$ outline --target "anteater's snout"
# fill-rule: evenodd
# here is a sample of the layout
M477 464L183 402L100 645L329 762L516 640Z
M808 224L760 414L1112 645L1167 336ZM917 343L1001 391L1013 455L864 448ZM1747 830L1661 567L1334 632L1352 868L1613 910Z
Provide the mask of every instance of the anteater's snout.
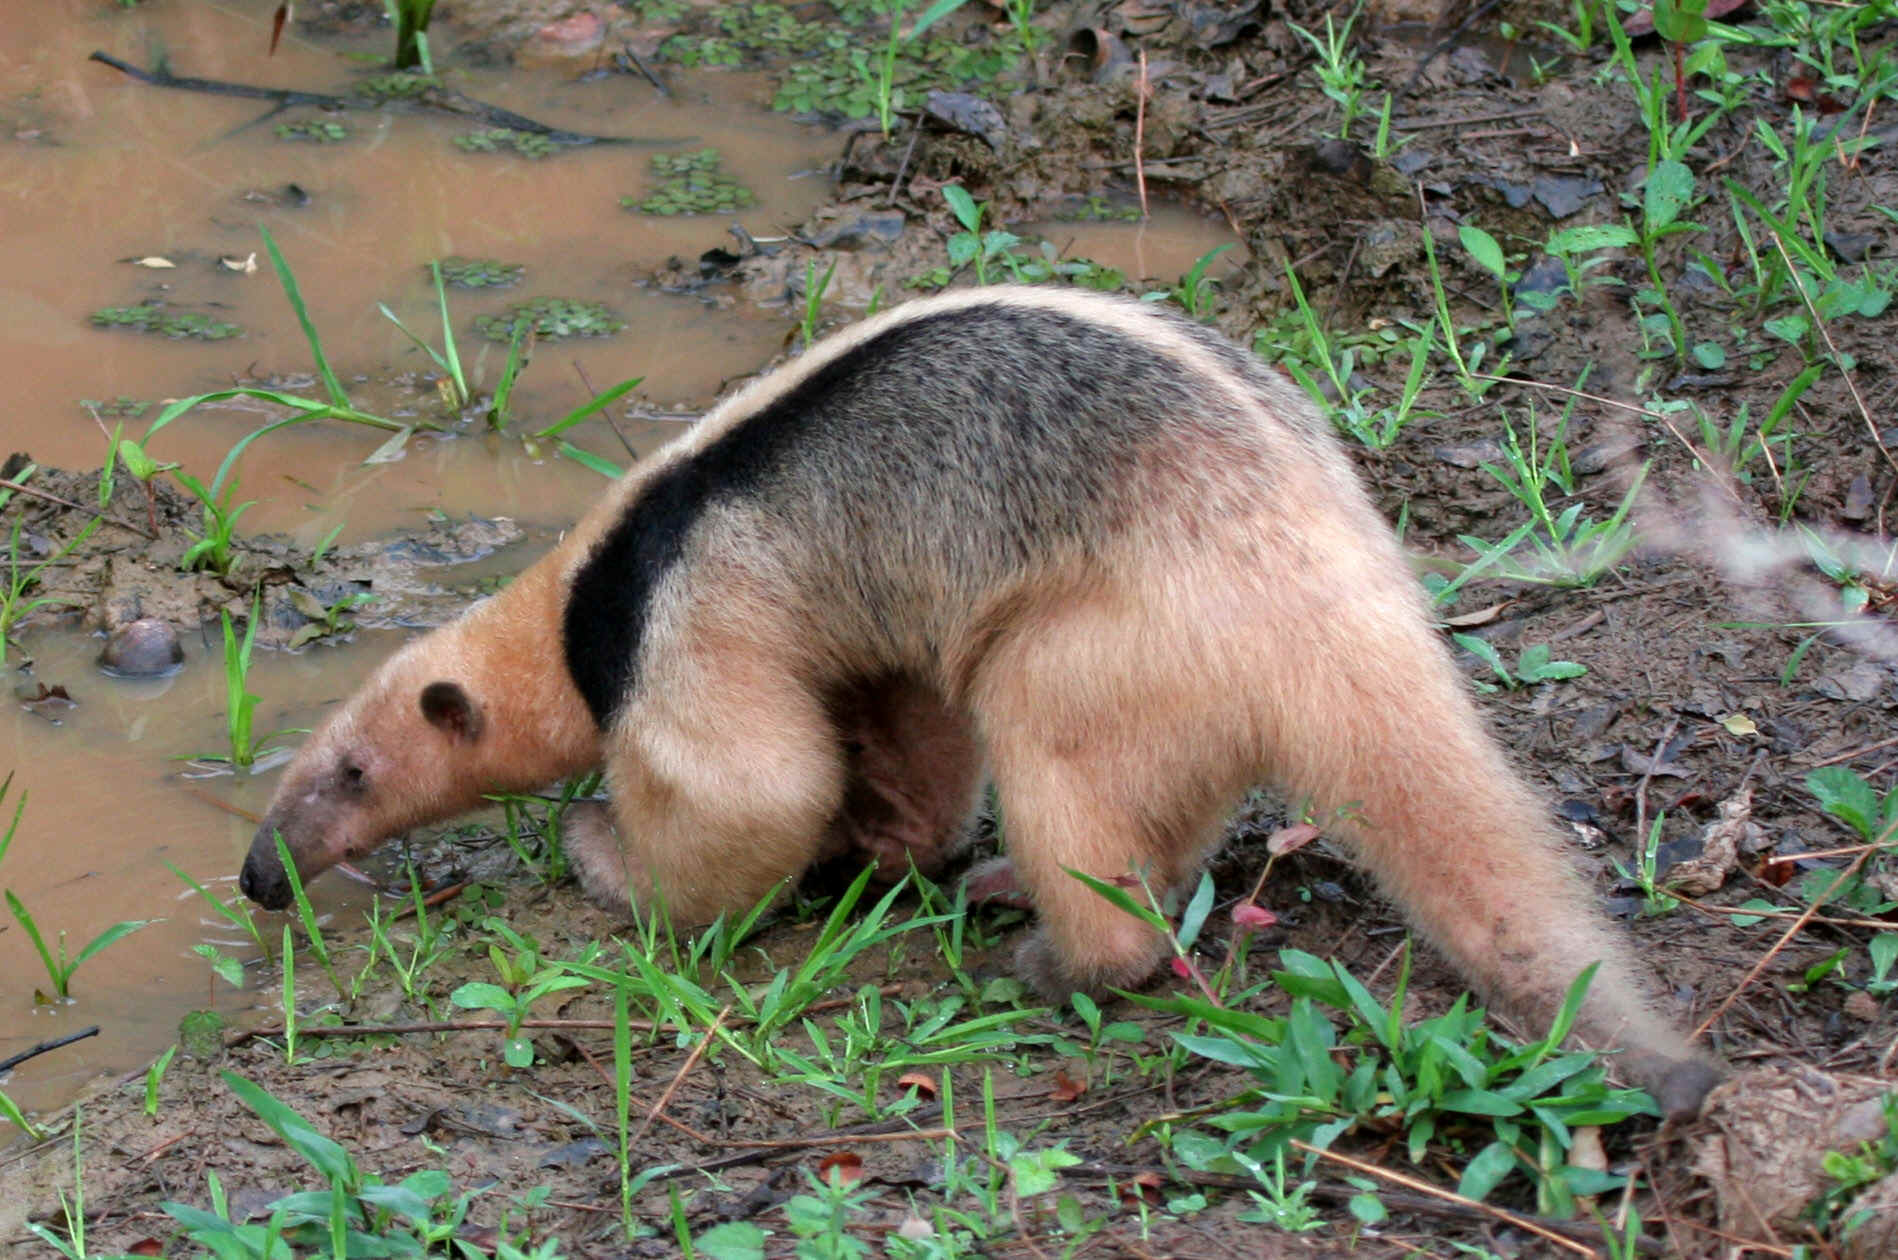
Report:
M289 880L275 849L274 832L260 830L240 872L239 885L242 892L265 909L277 910L285 908L292 899Z

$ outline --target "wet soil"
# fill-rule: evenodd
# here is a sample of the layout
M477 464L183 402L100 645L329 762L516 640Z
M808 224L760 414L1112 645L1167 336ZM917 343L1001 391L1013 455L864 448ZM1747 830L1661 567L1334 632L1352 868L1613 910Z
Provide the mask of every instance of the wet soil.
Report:
M1222 238L1214 318L1233 338L1270 347L1299 340L1285 268L1328 328L1360 351L1354 387L1399 388L1408 361L1376 358L1379 330L1427 323L1436 301L1419 234L1430 233L1456 320L1510 377L1474 403L1442 372L1425 382L1419 416L1386 451L1357 450L1361 469L1424 570L1453 574L1473 557L1463 538L1502 539L1525 513L1490 473L1502 426L1566 424L1577 502L1604 518L1644 468L1640 545L1591 587L1569 588L1478 578L1443 612L1513 662L1531 644L1588 667L1580 678L1486 696L1491 723L1575 828L1575 859L1610 912L1624 918L1676 1019L1699 1025L1736 1074L1700 1122L1662 1134L1630 1124L1608 1132L1608 1166L1639 1173L1638 1205L1661 1252L1709 1257L1742 1240L1782 1246L1806 1237L1797 1217L1820 1150L1856 1134L1864 1104L1898 1082L1898 1012L1866 988L1868 922L1888 922L1898 880L1884 855L1863 868L1864 894L1771 952L1781 926L1737 923L1730 908L1753 898L1792 908L1843 870L1851 834L1818 810L1804 780L1814 767L1847 765L1887 792L1897 764L1891 549L1893 352L1886 320L1841 318L1828 328L1854 372L1825 371L1790 409L1791 442L1729 477L1711 477L1700 428L1652 400L1692 401L1719 425L1768 414L1805 361L1707 283L1677 286L1685 322L1725 352L1722 367L1658 358L1626 295L1645 281L1639 255L1615 253L1605 269L1627 287L1597 286L1504 334L1495 282L1457 243L1460 225L1480 226L1546 276L1540 245L1557 226L1622 222L1649 154L1625 86L1598 81L1602 49L1570 58L1493 39L1386 29L1359 38L1371 81L1394 89L1389 160L1333 143L1338 119L1288 21L1323 26L1317 6L1051 4L1036 19L1047 40L1008 80L980 134L911 119L892 134L806 123L829 153L820 195L786 213L781 240L758 244L705 225L636 265L641 281L699 315L752 328L726 368L648 387L646 408L701 405L721 380L759 369L790 340L807 278L837 264L824 321L839 324L943 261L955 225L939 189L959 182L1005 224L1059 224L1079 206L1134 205L1136 179L1207 236L1141 263L1122 240L1113 265L1163 287ZM490 1246L499 1228L561 1238L567 1255L675 1254L668 1204L657 1180L633 1204L651 1235L628 1244L619 1219L609 1001L593 989L534 1012L580 1024L534 1030L535 1067L506 1067L498 1030L306 1036L290 1061L272 1014L276 966L250 958L244 994L213 989L211 1003L238 1021L174 1061L147 1116L142 1057L85 1086L82 1112L36 1103L53 1139L0 1151L0 1246L29 1247L20 1218L57 1221L56 1189L71 1186L71 1123L80 1121L91 1244L116 1251L172 1237L160 1201L205 1202L205 1173L216 1171L239 1214L313 1182L307 1168L231 1096L220 1070L255 1079L390 1180L427 1167L479 1188L463 1237ZM1086 1160L1061 1185L1102 1228L1091 1254L1199 1256L1246 1254L1558 1254L1557 1245L1471 1207L1390 1196L1391 1219L1363 1229L1344 1207L1352 1189L1320 1167L1322 1229L1297 1236L1238 1221L1246 1196L1182 1177L1157 1141L1138 1126L1227 1100L1251 1079L1201 1062L1177 1074L1141 1075L1130 1056L1163 1046L1174 1026L1127 1008L1145 1040L1086 1065L1046 1048L994 1083L996 1127ZM384 596L351 619L388 628L434 625L530 556L571 515L554 496L506 513L466 501L428 529L346 545L311 563L312 534L246 536L235 582L174 572L191 506L161 489L158 540L145 538L139 490L122 486L94 543L49 579L72 607L42 618L69 636L156 614L194 634L222 610L241 620L262 581L265 644L285 646L310 619L297 590L328 604L353 591ZM859 1232L874 1247L942 1184L940 1144L853 1136L861 1110L757 1072L738 1053L695 1058L668 1029L635 1038L632 1116L648 1115L636 1162L679 1165L693 1229L745 1218L775 1230L771 1254L790 1254L782 1204L833 1150L859 1155L873 1212ZM616 930L568 885L544 887L522 871L491 818L383 858L370 874L397 888L410 858L428 886L462 890L430 912L449 923L448 950L427 977L434 1008L406 999L386 972L347 1002L299 960L303 1019L388 1027L467 1015L442 1000L464 980L493 980L484 921L496 915L551 957L572 958ZM448 16L439 47L542 101L582 66L635 74L621 47L670 78L657 50L708 21L696 6L601 7L598 25L567 26L575 5L465 4ZM1343 862L1318 845L1279 862L1262 897L1281 923L1262 941L1340 958L1384 996L1401 921ZM1877 267L1892 247L1893 168L1880 147L1830 172L1827 216L1840 262ZM1797 67L1762 54L1774 92L1711 130L1692 163L1762 191L1775 179L1751 120L1785 131ZM1661 867L1699 861L1694 899L1657 916L1619 873L1657 826ZM1224 907L1252 887L1279 815L1265 804L1241 820L1214 866ZM944 966L918 943L852 979L900 1003L942 999ZM1052 1195L1024 1203L985 1254L1053 1255L1061 1246ZM299 5L307 41L369 41L379 5ZM15 506L33 554L50 554L86 517L43 499ZM1852 620L1806 544L1857 558L1868 616ZM930 1121L928 1090L910 1121L980 1128L981 1075L953 1068L954 1114ZM1421 954L1409 1004L1419 1017L1445 1009L1460 988L1446 967ZM1737 270L1744 247L1724 210L1706 209L1692 247ZM1339 1149L1453 1187L1455 1169L1410 1168L1398 1142L1362 1133ZM331 948L360 967L367 939L351 902L329 902ZM756 942L777 965L796 962L812 924L789 913ZM981 918L996 947L969 962L978 978L1006 975L1009 920ZM1108 255L1091 225L1043 233L1070 257ZM34 484L82 505L97 491L96 474L48 474ZM15 145L58 122L8 101ZM304 710L345 691L363 655L325 675ZM1551 4L1504 7L1517 31L1568 16ZM1075 1025L1034 1015L1020 1037L1076 1037ZM1707 857L1709 830L1725 818L1734 851ZM470 439L439 448L495 459ZM1837 973L1807 973L1843 950ZM186 667L215 674L214 651Z

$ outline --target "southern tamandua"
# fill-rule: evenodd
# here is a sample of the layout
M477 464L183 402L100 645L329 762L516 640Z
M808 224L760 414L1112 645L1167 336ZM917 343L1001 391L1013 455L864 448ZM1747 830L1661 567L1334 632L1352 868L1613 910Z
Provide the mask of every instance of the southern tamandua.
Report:
M1167 952L1152 931L1106 904L1063 868L1177 887L1194 875L1240 796L1260 781L1314 804L1417 925L1491 1001L1546 1022L1580 968L1601 962L1579 1027L1678 1114L1693 1112L1715 1074L1647 1003L1633 967L1566 864L1548 812L1486 734L1399 549L1323 420L1294 386L1213 332L1147 304L1067 290L1007 286L917 300L861 323L741 390L624 476L554 549L500 593L398 652L303 747L285 773L242 871L242 890L268 908L291 898L272 835L280 831L304 879L405 829L472 809L485 793L528 789L604 766L614 823L571 828L567 843L585 890L610 906L660 893L676 922L703 921L750 905L843 846L932 872L963 831L986 778L998 789L1014 877L1035 901L1041 927L1019 952L1025 975L1050 994L1140 983Z

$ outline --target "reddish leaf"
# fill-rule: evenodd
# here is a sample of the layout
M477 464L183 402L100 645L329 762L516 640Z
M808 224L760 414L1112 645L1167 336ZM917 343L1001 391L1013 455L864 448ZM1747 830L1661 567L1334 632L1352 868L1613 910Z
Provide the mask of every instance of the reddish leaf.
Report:
M1051 1101L1065 1103L1075 1101L1087 1091L1088 1087L1085 1081L1077 1082L1067 1074L1065 1067L1058 1067L1055 1074L1054 1088L1050 1092Z
M1170 965L1175 975L1182 979L1193 979L1194 971L1188 960L1176 954L1170 961Z
M1267 841L1267 849L1269 854L1276 856L1292 852L1310 843L1321 835L1321 829L1315 825L1307 822L1301 822L1284 827L1275 832Z
M914 1087L922 1097L933 1099L938 1096L938 1086L931 1075L920 1072L907 1072L897 1079L898 1088L907 1088Z
M1256 931L1273 926L1278 921L1275 913L1248 900L1237 905L1231 911L1231 916L1236 926L1247 932Z
M278 47L281 35L285 25L290 16L292 6L287 1L278 5L274 15L270 40L267 56L273 56Z
M1149 1206L1158 1206L1162 1201L1161 1192L1164 1182L1163 1175L1156 1171L1146 1171L1119 1182L1117 1188L1118 1196L1123 1207L1131 1208L1143 1203Z
M127 1249L127 1254L142 1256L163 1256L164 1248L163 1243L156 1239L148 1236L133 1243Z
M822 1158L818 1164L818 1176L831 1185L841 1185L853 1183L864 1175L861 1157L850 1151L838 1151Z

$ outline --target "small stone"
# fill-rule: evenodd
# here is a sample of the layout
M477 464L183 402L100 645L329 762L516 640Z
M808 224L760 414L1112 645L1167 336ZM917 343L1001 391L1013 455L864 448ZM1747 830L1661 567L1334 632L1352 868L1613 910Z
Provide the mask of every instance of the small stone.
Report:
M99 661L101 668L110 675L132 678L161 677L175 672L183 664L184 654L175 629L163 619L146 617L125 623L111 633Z

